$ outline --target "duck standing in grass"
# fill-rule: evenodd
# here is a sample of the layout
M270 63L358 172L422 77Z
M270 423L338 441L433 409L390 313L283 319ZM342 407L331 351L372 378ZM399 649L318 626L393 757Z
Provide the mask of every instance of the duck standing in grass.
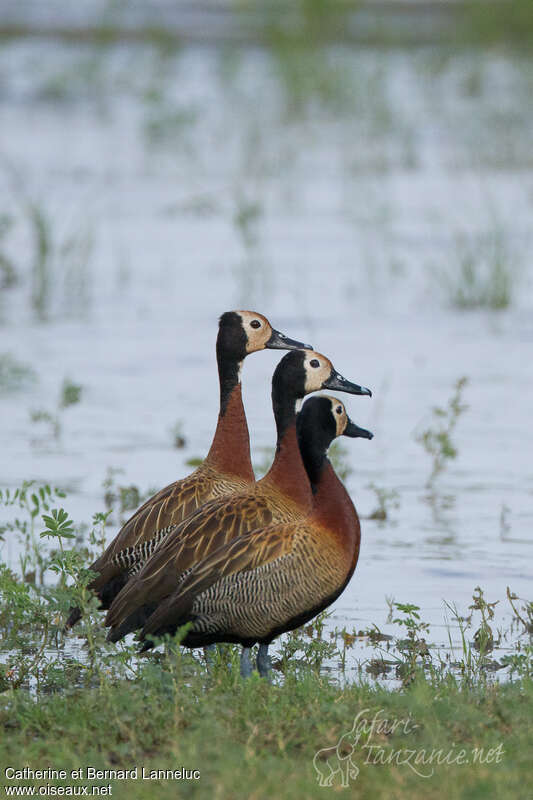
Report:
M313 505L308 515L295 521L273 525L247 533L224 545L196 564L181 579L176 591L160 604L144 625L141 636L147 649L153 646L151 637L174 632L187 622L193 625L181 643L191 647L204 646L217 642L239 643L245 648L241 666L241 674L248 675L251 671L249 648L259 642L258 670L264 676L268 671L267 647L278 635L301 626L334 602L342 593L352 576L358 560L360 541L360 522L354 505L326 455L328 447L336 436L372 438L372 433L355 425L348 417L343 404L332 396L312 397L305 403L298 419L298 437L303 460L312 487Z
M370 390L349 381L339 374L325 355L311 351L294 351L286 355L277 366L272 379L272 402L277 431L277 444L275 457L269 472L257 483L225 499L210 501L173 530L169 534L138 574L132 577L113 602L106 618L106 625L110 626L109 641L116 641L128 633L141 627L162 601L174 593L179 585L183 574L217 549L247 532L273 524L290 522L308 515L313 507L313 495L298 444L296 428L297 406L306 394L325 388L361 395L371 396Z
M289 338L273 328L266 317L254 311L228 311L220 316L216 350L220 388L220 407L217 426L210 450L203 463L190 475L169 485L145 502L125 524L104 552L89 568L99 574L89 586L99 597L102 608L106 609L128 579L128 571L136 564L143 563L158 545L172 526L186 518L205 502L243 489L256 481L251 463L249 433L242 400L241 371L246 355L266 349L310 349L311 346ZM81 611L73 608L67 621L67 629L80 619Z

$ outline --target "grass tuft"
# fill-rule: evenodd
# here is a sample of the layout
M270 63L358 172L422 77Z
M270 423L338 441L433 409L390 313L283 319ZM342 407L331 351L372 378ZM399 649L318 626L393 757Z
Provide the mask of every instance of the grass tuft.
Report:
M454 255L454 263L450 269L438 271L437 277L448 297L449 302L453 307L464 310L477 309L487 309L498 311L508 308L512 303L516 290L519 274L516 260L501 232L495 230L474 238L459 237L456 241Z

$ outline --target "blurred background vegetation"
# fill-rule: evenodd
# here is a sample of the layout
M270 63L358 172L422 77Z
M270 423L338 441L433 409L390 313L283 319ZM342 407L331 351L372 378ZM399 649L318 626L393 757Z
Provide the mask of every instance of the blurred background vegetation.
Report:
M2 35L39 34L59 34L69 38L96 37L103 43L122 38L151 39L170 43L175 39L188 40L249 42L258 41L280 48L290 45L313 46L327 42L352 41L380 44L438 41L445 39L459 43L502 43L530 47L533 27L533 12L529 0L293 0L289 3L278 0L207 0L197 3L187 0L155 0L143 3L137 0L82 0L74 6L53 0L44 7L36 0L20 0L13 9L5 1L0 22Z

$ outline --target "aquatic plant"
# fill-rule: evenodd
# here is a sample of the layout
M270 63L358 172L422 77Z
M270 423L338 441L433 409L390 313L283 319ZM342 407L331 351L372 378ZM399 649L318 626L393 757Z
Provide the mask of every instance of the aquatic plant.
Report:
M455 263L436 273L439 283L444 287L451 305L462 310L485 308L496 311L507 308L512 302L519 276L519 271L516 257L511 251L507 240L500 230L496 228L477 237L460 237L456 240L453 259Z
M435 406L432 411L433 425L415 434L415 440L421 444L432 460L432 468L426 486L431 486L437 477L444 469L449 460L456 459L458 451L452 440L452 436L460 416L469 408L463 401L463 392L469 380L463 376L456 381L453 394L449 399L445 407Z
M425 658L429 656L429 651L423 635L429 633L429 625L421 619L419 606L411 603L402 603L394 602L394 608L402 615L393 619L393 623L403 626L407 633L407 638L396 642L396 648L406 656L397 666L397 674L405 685L414 680L418 667L418 663L420 659L424 662Z
M323 46L316 47L301 43L294 47L292 42L282 35L274 38L271 43L271 56L273 65L280 87L284 93L285 113L290 119L301 118L310 112L315 107L337 113L353 111L354 90L350 72L346 71L338 56L331 53Z
M338 439L333 442L328 451L328 457L341 481L346 481L353 472L353 469L350 463L350 449Z
M481 621L479 626L474 635L474 646L483 656L494 648L494 638L492 629L490 623L494 618L494 609L499 601L495 601L491 603L486 601L484 595L483 590L478 586L474 591L472 604L469 608L471 613L467 619L470 622L475 611L479 611L481 616Z
M508 517L511 510L506 504L502 504L500 512L499 524L500 526L500 537L503 541L511 529L511 526L508 520Z
M501 659L502 665L508 668L510 676L513 677L533 679L533 644L529 643L524 645L518 645L516 651L512 653L504 655Z
M264 133L254 121L249 127L240 148L239 176L233 191L232 206L230 210L232 223L243 253L242 257L233 267L241 304L264 303L270 291L271 271L262 254L261 227L265 215L264 203L265 181L268 169L265 158L265 151Z
M194 456L190 457L185 461L185 465L191 467L195 468L200 466L204 461L204 457L195 456L197 457Z
M399 508L400 504L400 495L398 491L393 489L388 489L378 486L374 483L370 483L367 487L375 493L378 505L376 509L369 515L369 519L381 521L386 521L389 517L390 510Z
M507 587L506 592L507 598L510 604L516 619L523 625L525 630L530 634L533 634L533 603L520 598ZM516 604L519 599L523 603L521 611L522 613L517 609Z
M336 640L325 636L325 626L327 619L331 616L331 612L324 611L319 614L307 625L287 633L280 639L279 656L272 666L285 674L294 670L298 672L302 665L306 669L310 668L319 672L323 669L327 661L339 656L338 646Z
M32 276L31 303L39 318L44 318L49 304L50 289L51 255L51 240L50 223L42 208L31 202L28 207L28 216L32 231L33 241L33 260L31 272Z
M91 669L100 669L95 648L97 640L103 642L103 632L96 631L96 604L92 592L86 590L93 574L87 568L96 555L95 546L101 550L108 513L94 513L89 534L82 547L79 538L80 527L75 525L64 508L53 506L56 501L66 496L62 490L45 485L39 486L32 481L26 481L16 490L0 490L0 505L7 510L13 509L17 515L4 522L0 528L0 539L4 536L17 537L21 548L19 559L20 576L0 560L0 629L2 644L8 656L7 683L10 688L24 686L33 680L39 686L50 665L49 649L58 647L66 613L71 606L79 606L84 609L84 621L81 631L86 638ZM55 667L60 667L61 657L58 651ZM56 576L55 582L44 579L51 574ZM82 671L87 674L87 665L81 664ZM67 548L69 542L75 546Z
M13 218L6 214L0 214L0 289L9 289L16 285L19 281L19 277L13 260L6 250L4 241L7 237L13 225Z
M244 191L238 191L235 197L235 207L233 216L233 220L236 230L238 231L244 247L246 251L251 251L258 246L258 226L263 214L263 209L261 203L257 200L251 200Z
M124 472L123 468L108 467L105 478L102 482L102 487L104 491L103 499L108 515L111 515L116 508L120 525L130 516L130 512L135 510L149 498L156 494L158 490L152 487L143 491L136 484L121 485L116 483L116 477Z
M16 536L22 545L22 552L19 559L19 564L23 578L26 582L43 584L43 578L46 567L42 551L36 536L35 526L39 516L44 512L48 512L54 502L65 497L65 493L57 487L53 488L47 484L38 486L35 481L24 481L21 486L13 490L7 488L0 491L0 507L17 509L17 515L11 520L4 521L0 525L0 541L4 539L6 535Z
M35 409L30 411L30 419L32 423L37 424L43 423L48 426L49 435L55 439L59 439L61 432L61 423L58 414L52 412L44 409Z
M0 353L0 393L14 392L22 390L29 387L37 381L37 375L32 367L18 360L8 352Z
M289 117L301 116L316 106L338 113L352 106L353 94L351 76L343 67L338 52L329 52L327 45L336 40L343 39L349 17L356 4L332 2L325 0L296 0L287 15L280 15L275 6L261 5L262 26L263 36L268 45L273 68L284 94L285 112ZM257 3L247 3L253 7L258 8Z
M30 412L30 419L33 424L44 423L48 426L49 435L58 440L62 430L62 415L65 409L80 402L83 388L82 385L74 383L69 379L65 378L60 389L59 396L56 409L52 411L45 409L35 409Z
M59 407L63 409L80 402L83 388L82 385L72 382L69 378L65 378L62 385L60 394Z
M45 207L35 202L27 202L25 208L33 242L31 269L31 304L38 319L46 321L54 306L61 304L63 314L75 311L77 313L86 312L89 302L89 288L88 269L93 249L93 234L85 224L60 239L55 231L49 214Z
M494 609L499 601L487 602L481 587L476 587L473 594L473 601L469 608L471 614L461 615L458 611L456 605L444 600L445 606L451 614L453 622L460 632L462 657L457 661L451 662L451 666L459 672L461 685L471 687L486 681L487 673L493 669L499 669L504 665L497 662L491 662L487 655L493 650L495 644L493 630L490 624L494 617ZM473 618L476 611L480 613L479 627L475 629L472 642L467 637L467 633L473 626ZM448 635L452 654L455 650L450 630L448 626Z
M171 430L173 445L176 449L182 449L186 447L187 441L184 432L184 425L182 420L177 420L174 424Z
M148 144L152 146L165 144L170 145L180 145L190 152L192 147L192 137L190 137L199 118L199 110L188 106L174 106L170 104L155 103L150 103L151 109L144 122L143 130Z

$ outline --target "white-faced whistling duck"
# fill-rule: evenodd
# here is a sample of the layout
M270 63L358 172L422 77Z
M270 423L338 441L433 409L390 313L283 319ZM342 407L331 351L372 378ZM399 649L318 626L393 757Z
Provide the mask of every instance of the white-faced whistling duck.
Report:
M273 328L266 317L254 311L228 311L220 317L216 348L220 387L220 407L216 431L208 454L203 463L190 475L169 485L145 502L125 524L104 552L89 568L99 575L89 586L99 597L102 608L106 609L128 579L128 571L137 563L144 563L171 527L184 519L209 499L222 497L244 488L255 481L250 455L249 434L242 399L240 374L246 355L266 349L311 349L311 346L289 338ZM67 628L76 623L81 615L79 609L73 609L67 622Z
M328 358L314 351L294 351L286 355L277 366L272 379L272 401L277 430L277 446L274 461L269 471L260 481L227 498L210 501L170 532L141 570L131 578L112 603L105 624L112 627L107 638L115 642L126 634L142 626L160 602L176 590L182 573L229 541L249 531L275 523L288 522L308 514L313 507L313 497L298 445L296 429L296 406L306 394L325 388L361 395L371 395L370 390L350 382L338 374Z
M246 677L251 671L249 648L259 642L258 671L266 677L269 669L267 647L281 633L300 627L336 600L346 587L356 567L360 543L360 524L356 509L326 455L330 443L337 436L373 438L370 432L355 425L348 417L343 404L335 398L322 396L308 399L298 418L298 436L303 459L313 492L313 508L307 517L258 529L233 540L194 565L182 579L176 591L159 606L145 624L141 636L145 641L144 650L152 646L151 636L172 632L187 622L193 623L182 644L193 647L219 642L240 643L244 648L240 672Z

